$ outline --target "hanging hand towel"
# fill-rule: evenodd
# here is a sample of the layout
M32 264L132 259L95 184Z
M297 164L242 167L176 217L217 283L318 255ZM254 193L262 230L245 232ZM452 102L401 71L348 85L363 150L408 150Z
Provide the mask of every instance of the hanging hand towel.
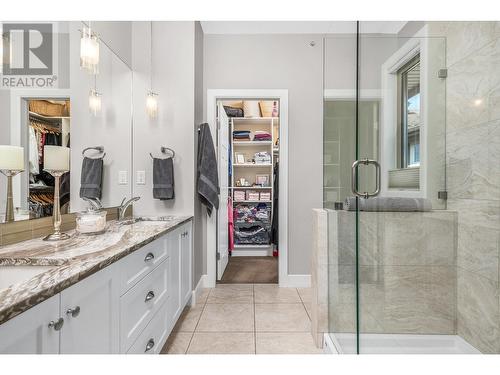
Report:
M208 123L204 123L200 125L198 139L197 172L197 190L200 201L206 206L208 213L210 216L213 208L219 209L219 187L217 163L214 144Z
M80 198L96 198L101 199L102 191L103 158L92 158L84 157L82 164L81 179L80 194Z
M153 195L154 199L167 200L171 200L175 198L174 185L174 173L173 158L159 159L161 158L153 158Z

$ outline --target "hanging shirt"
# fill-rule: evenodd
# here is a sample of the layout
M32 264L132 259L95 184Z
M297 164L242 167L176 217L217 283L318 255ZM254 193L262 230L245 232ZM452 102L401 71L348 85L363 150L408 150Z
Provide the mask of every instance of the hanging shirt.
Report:
M32 174L39 174L39 149L37 139L37 137L34 129L30 125L29 130L29 172Z

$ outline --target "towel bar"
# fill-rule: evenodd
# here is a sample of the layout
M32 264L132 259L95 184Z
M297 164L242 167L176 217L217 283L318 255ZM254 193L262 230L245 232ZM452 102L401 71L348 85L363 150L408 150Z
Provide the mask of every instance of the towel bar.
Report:
M161 150L160 148L162 154L166 154L167 150L168 151L171 153L171 157L174 158L175 156L175 151L173 149L163 146L161 146ZM151 152L150 155L152 159L154 158Z

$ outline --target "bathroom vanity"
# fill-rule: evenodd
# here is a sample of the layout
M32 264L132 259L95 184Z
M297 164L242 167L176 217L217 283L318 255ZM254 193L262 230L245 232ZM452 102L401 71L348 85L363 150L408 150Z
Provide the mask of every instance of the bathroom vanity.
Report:
M44 242L39 238L0 248L0 353L103 354L116 353L159 353L184 308L192 297L192 217L170 217L126 222L111 221L104 235L73 235L69 240L53 243Z

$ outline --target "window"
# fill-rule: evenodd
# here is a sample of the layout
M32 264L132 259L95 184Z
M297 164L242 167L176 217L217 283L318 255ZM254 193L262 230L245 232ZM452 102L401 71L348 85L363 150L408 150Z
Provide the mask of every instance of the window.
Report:
M420 126L421 122L420 111L421 107L420 102L420 56L418 55L409 62L398 71L398 82L400 106L399 116L399 123L400 143L398 148L400 164L400 168L417 167L420 165Z

